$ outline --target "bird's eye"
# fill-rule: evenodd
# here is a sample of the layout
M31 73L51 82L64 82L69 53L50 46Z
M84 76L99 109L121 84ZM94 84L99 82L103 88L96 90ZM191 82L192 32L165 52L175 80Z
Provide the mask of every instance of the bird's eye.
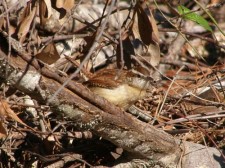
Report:
M143 77L139 74L137 74L137 77L139 78Z

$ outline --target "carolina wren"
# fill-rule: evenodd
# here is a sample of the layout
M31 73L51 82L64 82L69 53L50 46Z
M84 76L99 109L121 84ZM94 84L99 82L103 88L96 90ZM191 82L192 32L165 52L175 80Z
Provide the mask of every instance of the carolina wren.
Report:
M139 99L143 98L146 94L146 90L150 87L153 80L152 78L145 76L142 74L136 71L126 70L121 70L121 71L113 69L105 69L98 72L90 79L86 82L85 82L88 88L96 94L97 94L102 97L103 97L112 103L126 110L127 109L136 101Z

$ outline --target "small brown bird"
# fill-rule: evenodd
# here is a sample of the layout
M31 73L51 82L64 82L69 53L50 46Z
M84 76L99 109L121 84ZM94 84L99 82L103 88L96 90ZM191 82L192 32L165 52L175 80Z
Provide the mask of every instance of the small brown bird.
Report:
M100 96L103 97L112 103L126 110L130 107L133 103L142 98L146 95L146 90L151 86L153 79L142 74L134 70L121 70L109 69L105 69L98 72L90 79L86 82L85 82L87 86L91 91Z

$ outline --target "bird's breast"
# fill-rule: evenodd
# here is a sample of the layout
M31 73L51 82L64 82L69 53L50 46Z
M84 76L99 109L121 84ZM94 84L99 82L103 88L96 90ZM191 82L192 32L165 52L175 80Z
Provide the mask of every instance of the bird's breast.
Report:
M146 92L145 90L141 90L137 88L131 86L127 84L124 84L114 88L93 87L90 88L90 90L102 97L103 97L112 103L125 109L127 109L130 105L139 99L143 98Z

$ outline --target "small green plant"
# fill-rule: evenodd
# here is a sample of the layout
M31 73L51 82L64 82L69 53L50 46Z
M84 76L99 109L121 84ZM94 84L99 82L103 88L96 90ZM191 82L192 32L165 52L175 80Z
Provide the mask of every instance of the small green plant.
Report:
M206 29L207 30L212 32L212 29L209 25L208 21L201 16L187 8L185 6L179 5L178 7L178 11L181 16L185 19L190 20L195 22Z

